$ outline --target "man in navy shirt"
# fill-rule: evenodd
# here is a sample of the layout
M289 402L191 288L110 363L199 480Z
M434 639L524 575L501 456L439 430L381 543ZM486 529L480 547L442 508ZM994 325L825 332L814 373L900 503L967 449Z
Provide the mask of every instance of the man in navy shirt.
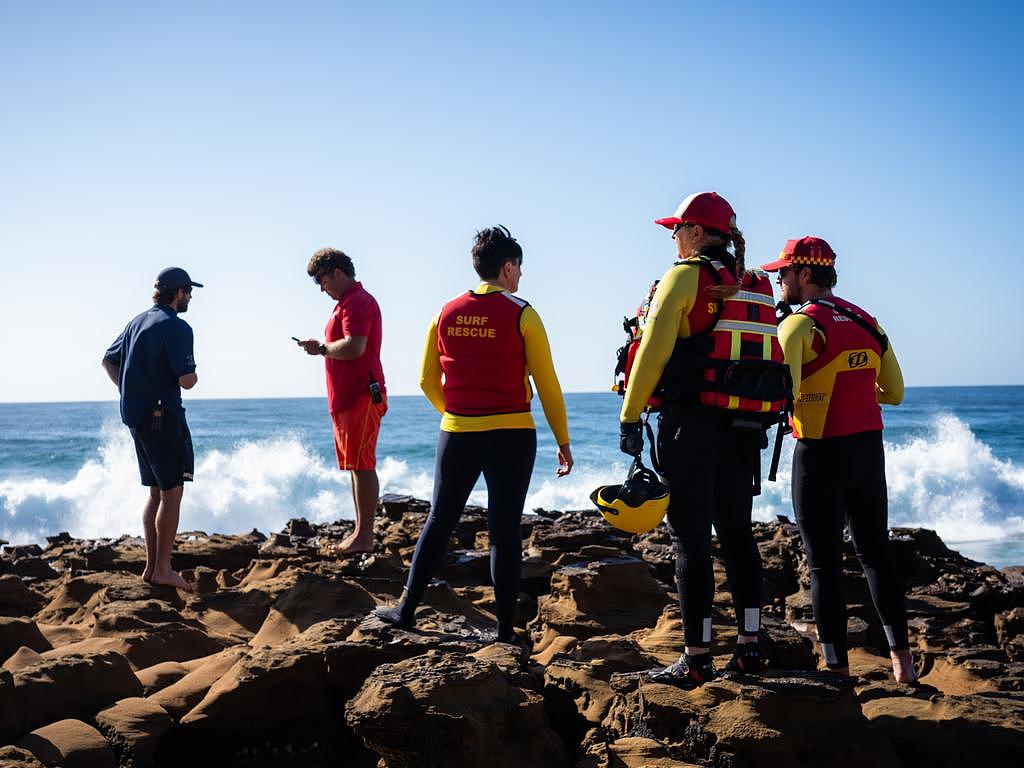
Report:
M149 583L191 591L191 587L171 566L170 559L178 524L184 482L193 480L193 448L181 398L181 388L190 389L196 384L192 329L179 315L187 311L193 288L203 285L192 281L185 269L173 267L161 271L156 280L152 307L131 320L103 356L102 365L119 390L122 421L129 427L134 440L142 484L149 487L150 494L142 514L146 545L146 565L142 577Z

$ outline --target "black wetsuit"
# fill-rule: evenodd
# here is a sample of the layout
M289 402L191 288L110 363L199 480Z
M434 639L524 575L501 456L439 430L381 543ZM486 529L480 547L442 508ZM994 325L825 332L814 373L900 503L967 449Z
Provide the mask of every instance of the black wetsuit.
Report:
M677 590L684 623L685 641L688 646L709 647L711 640L711 610L715 589L711 551L711 528L713 523L719 541L731 588L739 634L758 635L761 598L762 563L751 527L754 466L758 465L763 431L734 428L731 413L694 410L667 413L662 416L658 439L659 462L671 488L668 519L675 537Z
M839 437L799 440L794 450L792 484L794 509L810 568L812 600L819 636L828 667L847 668L847 610L843 584L843 527L847 525L891 650L904 650L909 648L903 590L889 545L887 511L887 492L882 432L877 430Z
M495 592L498 639L503 642L512 640L515 608L519 593L522 553L521 519L536 455L536 431L532 429L497 429L478 432L440 432L436 454L435 481L431 511L419 538L413 558L400 611L402 623L409 624L429 582L441 565L454 529L463 511L472 489L482 473L488 488L488 527L490 543L491 574Z

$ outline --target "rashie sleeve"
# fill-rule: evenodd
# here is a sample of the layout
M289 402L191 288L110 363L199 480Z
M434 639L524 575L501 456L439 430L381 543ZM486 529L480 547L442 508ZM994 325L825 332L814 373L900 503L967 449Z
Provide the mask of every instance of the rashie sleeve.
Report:
M433 318L428 330L423 353L419 382L420 388L433 406L441 413L445 413L445 399L442 384L442 372L438 348L437 333L439 318L439 314Z
M123 361L125 337L127 330L127 326L110 346L105 353L102 360L120 368Z
M522 313L520 319L520 328L524 341L527 368L535 383L546 419L559 446L570 443L565 405L563 396L553 363L550 347L544 326L538 314L531 306L527 306Z
M782 349L785 361L790 368L793 384L793 398L795 403L798 398L800 392L802 368L805 361L810 362L810 356L817 356L813 351L813 343L815 335L815 324L810 316L799 313L794 313L783 319L778 328L779 343Z
M639 419L660 380L666 364L670 358L684 323L695 303L700 267L694 264L685 264L671 267L662 278L652 298L639 346L632 366L620 415L620 422L635 422Z
M165 345L171 370L176 378L194 372L196 368L193 349L193 331L188 324L182 321L173 323L174 327L165 338Z
M901 369L890 340L888 347L881 360L881 364L876 383L877 398L879 403L893 405L898 405L902 402L904 395L904 381ZM879 327L880 331L884 333L883 329Z

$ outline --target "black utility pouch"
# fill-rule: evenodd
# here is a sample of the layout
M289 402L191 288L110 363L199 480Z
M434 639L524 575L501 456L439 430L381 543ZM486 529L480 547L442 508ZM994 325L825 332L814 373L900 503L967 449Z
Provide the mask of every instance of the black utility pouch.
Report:
M371 380L368 386L371 397L371 401L376 404L378 404L382 402L383 397L380 383L374 380Z

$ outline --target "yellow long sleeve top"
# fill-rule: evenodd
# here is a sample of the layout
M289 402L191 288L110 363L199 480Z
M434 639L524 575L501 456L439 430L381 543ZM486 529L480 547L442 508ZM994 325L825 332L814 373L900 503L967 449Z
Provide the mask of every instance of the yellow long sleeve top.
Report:
M678 338L687 338L691 335L689 317L696 304L701 266L696 259L674 265L664 274L652 298L637 353L632 366L620 415L620 422L634 422L639 419L661 378ZM717 313L719 307L709 301L705 309L711 314Z
M526 370L524 385L527 389L528 399L532 399L531 376L536 387L545 416L559 446L570 442L564 399L554 367L547 335L539 315L532 306L526 306L520 316L519 327L524 343ZM440 429L449 432L475 432L499 429L536 429L531 412L475 416L455 415L446 411L440 355L437 342L440 313L437 313L429 326L424 347L419 383L422 390L430 402L442 415ZM482 282L473 292L479 294L496 292L503 289Z

